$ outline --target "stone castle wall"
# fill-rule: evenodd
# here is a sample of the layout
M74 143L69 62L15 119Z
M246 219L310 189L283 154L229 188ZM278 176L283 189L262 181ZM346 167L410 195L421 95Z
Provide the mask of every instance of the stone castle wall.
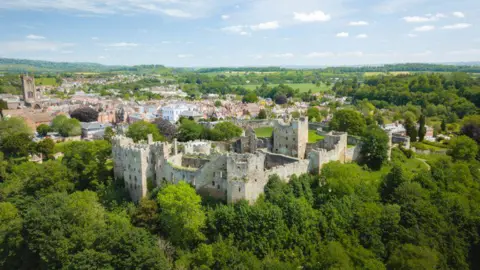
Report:
M282 154L302 159L305 158L306 145L308 142L308 118L305 117L298 120L292 121L289 124L281 120L276 121L274 126L272 151L273 153Z

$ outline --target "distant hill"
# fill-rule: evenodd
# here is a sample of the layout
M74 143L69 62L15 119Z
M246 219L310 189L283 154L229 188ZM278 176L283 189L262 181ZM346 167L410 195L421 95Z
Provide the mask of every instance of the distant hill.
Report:
M55 62L35 60L0 58L0 73L24 73L28 72L37 74L46 73L80 72L91 73L104 73L109 72L114 73L131 72L141 74L160 74L165 76L169 76L173 73L192 72L205 73L230 72L280 72L290 70L298 70L302 69L315 70L319 70L336 73L341 72L345 73L356 72L360 73L367 72L400 72L404 71L415 72L459 72L480 73L480 62L463 62L443 64L427 63L408 63L377 65L349 66L335 66L337 67L291 65L287 66L243 67L183 68L168 68L162 65L113 66L92 63Z
M55 62L36 60L0 58L0 73L24 73L28 72L33 73L51 73L74 72L87 72L91 73L110 72L125 72L171 74L171 70L161 65L149 65L127 66L111 66L95 63L79 62L75 63L71 62Z

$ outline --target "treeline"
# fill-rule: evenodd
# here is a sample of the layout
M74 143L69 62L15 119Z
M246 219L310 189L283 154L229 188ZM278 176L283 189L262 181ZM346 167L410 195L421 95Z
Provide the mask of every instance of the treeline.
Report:
M217 67L215 68L205 68L197 69L196 72L201 73L211 73L230 72L277 72L286 71L287 69L279 67Z
M457 72L480 73L480 64L472 65L453 65L435 64L413 63L407 63L403 64L396 64L373 66L347 67L329 67L324 70L332 73L341 72L349 73L356 72L385 72L383 73L392 72L410 72Z
M354 97L357 101L367 99L378 108L386 108L390 106L399 106L412 105L420 107L427 111L427 116L440 116L444 118L452 119L451 123L467 115L476 114L480 103L480 79L472 77L465 73L454 73L447 75L434 73L430 74L401 75L393 76L379 76L366 78L363 85L354 80L344 80L337 82L332 89L338 94Z

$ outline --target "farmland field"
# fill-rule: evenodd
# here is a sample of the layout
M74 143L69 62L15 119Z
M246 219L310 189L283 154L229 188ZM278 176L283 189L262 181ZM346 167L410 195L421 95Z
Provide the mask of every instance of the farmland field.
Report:
M57 85L56 78L35 78L35 84L38 85L49 85L53 86Z
M295 89L299 89L301 93L304 92L308 92L308 90L312 90L313 93L322 92L329 90L333 87L330 86L330 87L325 84L321 84L319 88L316 85L308 83L301 83L299 84L285 84ZM262 86L258 84L256 85L243 85L246 89L251 90L255 90L256 88ZM273 84L269 84L270 87L275 86L277 86Z
M389 73L383 72L366 72L365 71L364 76L370 76L387 75L407 75L411 73L411 72L406 71L402 71L398 72L396 71L394 72L387 72Z

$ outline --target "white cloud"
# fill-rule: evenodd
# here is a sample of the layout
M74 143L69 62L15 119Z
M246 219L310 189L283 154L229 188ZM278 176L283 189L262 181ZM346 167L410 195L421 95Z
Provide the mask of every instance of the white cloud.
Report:
M2 0L0 3L0 9L41 10L61 10L65 11L76 12L77 16L88 17L106 14L121 14L128 15L149 13L154 14L162 14L173 17L186 18L203 17L213 13L218 7L224 5L221 3L215 3L214 1L194 0L102 0L39 0L35 1L23 0Z
M71 50L70 50L63 50L59 52L62 54L71 54L75 52Z
M336 36L336 37L345 38L349 36L349 33L345 32L339 32L341 33L337 33Z
M422 57L431 55L432 53L433 52L429 50L425 50L427 51L412 54L412 56L418 57Z
M279 21L272 21L268 22L262 23L255 25L251 25L250 28L255 31L260 30L271 30L279 28L280 26L278 22Z
M338 53L337 56L340 57L362 57L364 55L363 52L357 51L355 52L348 52Z
M191 54L178 54L177 57L180 58L190 58L194 56Z
M160 9L161 12L167 15L174 17L184 18L188 18L193 17L193 15L189 13L182 10L176 9Z
M306 55L306 57L311 58L318 58L331 57L335 56L335 54L331 52L313 52Z
M136 47L140 45L136 43L120 42L118 43L107 44L106 46L111 47Z
M272 57L277 58L293 58L294 56L294 54L290 53L285 53L281 54L273 54Z
M267 22L254 25L235 25L222 28L221 29L222 31L227 32L234 33L242 35L247 35L248 31L247 30L257 31L266 30L272 30L276 29L280 27L278 21L269 21L271 22Z
M364 39L368 37L368 35L364 34L360 34L355 37L359 39Z
M222 28L221 30L227 32L235 33L239 33L243 32L244 28L246 28L246 26L240 25L233 25L235 26L230 26Z
M425 25L423 26L422 26L414 28L414 31L421 32L431 31L435 29L435 26L431 25Z
M99 40L99 38L97 37L91 37L92 40Z
M73 47L75 45L72 43L67 43L53 42L34 40L30 40L26 41L16 41L0 42L0 51L7 53L31 52L49 51L56 52L63 50L67 48Z
M454 16L458 18L464 18L465 16L463 12L462 12L456 11L458 12L454 12L452 13L453 15Z
M459 24L447 25L443 27L442 28L442 29L446 29L450 30L451 29L463 29L467 28L471 26L471 24L465 23L457 23Z
M31 35L26 36L27 39L34 40L42 40L46 39L45 37L37 35L29 34Z
M317 10L310 13L302 13L294 12L294 19L303 22L318 22L318 21L322 22L329 21L331 18L332 17L328 14L327 14L320 10Z
M467 49L465 50L461 50L453 51L449 52L449 54L458 55L475 55L480 54L480 49Z
M418 35L410 33L409 35L408 33L408 37L413 38L417 37Z
M434 15L430 14L426 14L425 16L409 16L403 17L403 20L409 23L415 23L430 22L440 20L438 19L447 17L445 15L441 13L438 13Z
M250 36L251 34L249 32L243 31L239 33L241 34L239 35L246 36Z
M173 42L170 41L161 41L161 44L169 44Z
M102 59L106 59L108 57L104 56L100 56L97 58Z
M365 26L369 25L369 23L365 21L353 21L348 24L351 26Z
M220 17L224 20L228 20L230 17L230 15L223 15Z

